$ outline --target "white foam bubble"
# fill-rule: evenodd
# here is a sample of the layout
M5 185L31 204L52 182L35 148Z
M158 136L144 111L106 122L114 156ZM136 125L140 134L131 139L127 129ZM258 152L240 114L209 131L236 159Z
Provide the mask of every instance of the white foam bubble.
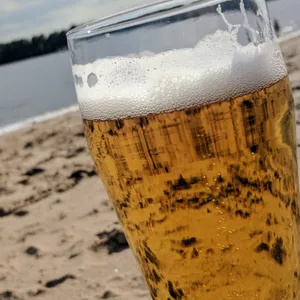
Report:
M84 118L98 120L126 118L149 114L183 109L188 107L199 106L214 102L228 99L252 92L268 86L283 78L287 73L281 54L277 46L271 40L256 46L252 44L245 46L239 45L230 33L218 31L213 36L209 36L197 44L195 48L170 51L155 55L148 52L136 56L101 59L91 64L73 66L73 71L77 80L76 89L80 107Z

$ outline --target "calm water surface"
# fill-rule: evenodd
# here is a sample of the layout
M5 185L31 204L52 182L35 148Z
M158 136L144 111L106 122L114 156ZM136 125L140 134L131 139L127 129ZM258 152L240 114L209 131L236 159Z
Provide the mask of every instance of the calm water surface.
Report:
M76 97L68 54L67 52L60 52L23 61L3 66L0 67L0 89L1 93L0 100L0 127L27 119L50 111L54 111L71 105L76 103Z

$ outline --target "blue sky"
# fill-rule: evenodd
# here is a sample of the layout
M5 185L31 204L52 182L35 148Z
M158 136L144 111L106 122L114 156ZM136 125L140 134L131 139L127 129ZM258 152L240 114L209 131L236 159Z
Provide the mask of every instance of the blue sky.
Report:
M43 33L47 34L52 31L68 28L72 24L77 24L102 17L109 14L117 12L121 10L148 3L155 2L154 0L1 0L0 13L0 42L4 42L24 37L26 38Z

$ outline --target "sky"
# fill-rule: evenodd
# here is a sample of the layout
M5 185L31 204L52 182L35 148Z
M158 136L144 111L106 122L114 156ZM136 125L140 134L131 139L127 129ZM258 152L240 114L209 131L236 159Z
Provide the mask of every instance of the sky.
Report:
M118 11L153 2L156 0L0 0L0 43L22 38L29 38L35 35L43 34L47 34L53 31L66 29L73 24L79 24L106 16L118 12Z
M56 30L68 29L71 25L84 23L90 21L130 8L159 1L162 0L0 0L0 43L22 38L30 38L35 35L44 34L46 35ZM296 19L300 28L300 23L299 11L300 7L300 0L284 0L282 1L270 1L270 8L274 18L280 19L280 23L284 26L287 26Z

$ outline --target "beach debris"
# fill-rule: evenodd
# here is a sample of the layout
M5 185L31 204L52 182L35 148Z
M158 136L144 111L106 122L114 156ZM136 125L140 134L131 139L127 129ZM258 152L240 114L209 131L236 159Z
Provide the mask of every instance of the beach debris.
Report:
M45 170L46 169L35 167L29 170L25 173L23 175L31 177L32 176L34 176L44 172Z
M101 299L109 299L117 297L117 295L112 292L108 290L109 291L105 291L103 295L102 294Z
M28 149L33 147L34 145L32 141L29 141L24 144L24 149Z
M28 247L25 251L26 254L30 256L33 256L38 257L39 251L39 249L33 246L29 246L31 247Z
M70 149L65 157L66 158L68 159L73 158L80 154L81 153L86 151L86 148L84 147L77 147L79 148L71 149Z
M26 205L36 203L43 199L48 197L51 193L51 189L47 189L39 191L38 192L30 196L25 198L23 202ZM16 207L14 211L15 211L20 208Z
M297 84L292 84L292 90L295 91L300 91L300 84L298 85L299 84L295 85Z
M55 191L58 193L62 193L67 191L76 186L79 182L85 178L89 178L94 176L97 174L93 167L85 169L78 169L72 172L67 178L67 180L61 181L57 183L55 187Z
M32 297L36 297L46 292L45 291L44 289L39 289L36 291L30 291L26 294L28 294L28 296Z
M27 179L28 178L24 179L18 182L18 184L24 185L28 185L29 184L29 180Z
M104 231L97 234L97 235L101 242L97 242L93 245L93 249L96 253L98 249L99 248L107 247L109 255L120 252L128 248L129 248L129 246L124 233L121 230L117 229L113 229L110 231Z
M6 290L8 291L5 291L1 293L0 294L0 300L17 300L19 299L12 291Z
M79 133L75 133L74 136L79 137L84 137L84 132L77 132Z
M94 209L87 213L84 217L86 217L93 216L99 214L99 210L95 208Z
M70 255L69 258L70 259L72 259L79 256L81 253L79 252L80 253L75 253Z
M13 209L7 210L1 207L0 208L0 218L6 217L11 215L14 214L15 216L22 217L28 214L29 212L25 210L18 210L17 208Z
M72 173L69 177L69 179L73 179L76 183L80 182L84 177L91 177L97 175L96 171L95 170L89 171L85 171L87 170L79 169L81 170L77 170Z
M14 215L18 217L23 217L27 215L28 215L29 212L26 210L19 210L15 212Z
M77 278L73 275L68 274L64 276L57 279L52 280L47 282L45 285L46 288L53 288L63 283L67 280L73 280Z
M8 211L1 207L0 208L0 218L5 217L11 215L11 211Z

